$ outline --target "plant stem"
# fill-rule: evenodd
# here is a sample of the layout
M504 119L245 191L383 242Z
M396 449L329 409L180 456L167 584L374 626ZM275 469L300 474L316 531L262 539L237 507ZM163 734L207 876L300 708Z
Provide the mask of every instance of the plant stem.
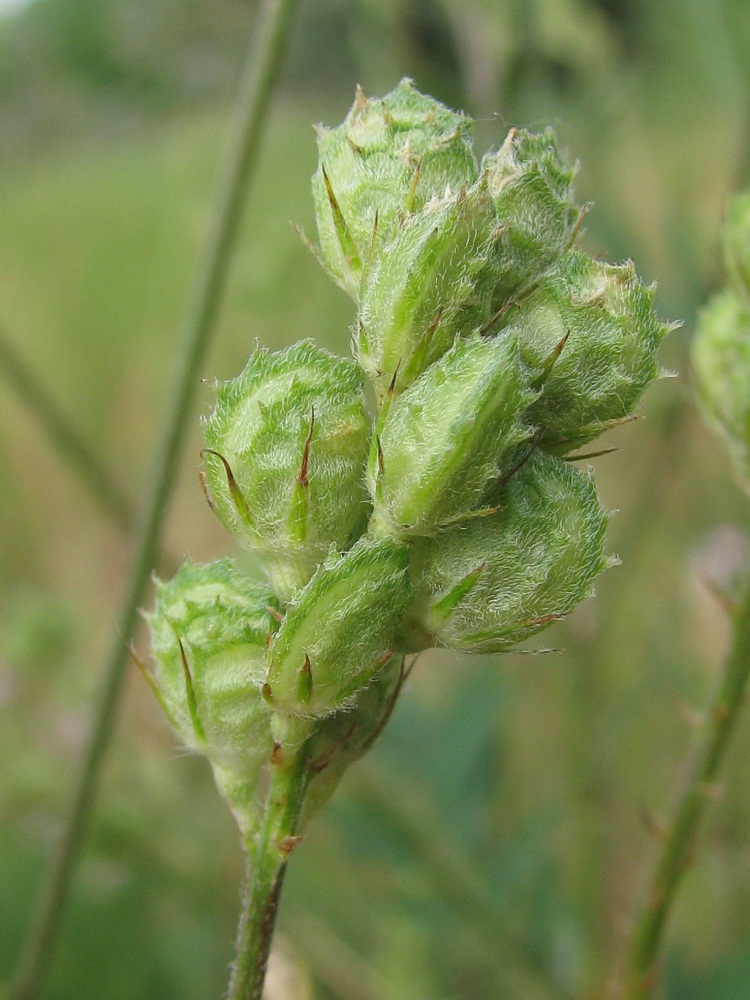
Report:
M125 536L133 530L136 520L135 511L131 502L89 445L70 422L61 408L7 338L4 331L0 330L0 367L12 387L28 410L36 416L50 441L63 459L79 476L85 486L104 512L109 515Z
M262 823L257 835L245 844L248 856L246 890L238 931L236 953L227 1000L261 1000L280 894L289 857L297 842L294 835L309 775L304 747L293 754L285 754L278 760L271 759L269 791Z
M200 370L215 325L241 217L250 171L255 165L270 98L281 61L295 0L265 0L255 27L238 100L225 173L220 183L211 232L200 264L194 295L188 312L170 400L167 407L163 433L154 462L147 509L142 522L139 544L122 606L119 624L103 674L103 683L67 821L51 869L49 882L34 914L17 973L10 990L10 1000L32 1000L40 994L58 940L72 877L90 822L99 775L110 740L128 658L127 642L134 633L138 612L156 556L158 541L173 489L188 424L187 420Z
M652 995L657 976L657 961L668 916L683 874L689 866L698 828L707 807L717 796L716 775L744 700L750 668L750 585L734 614L732 644L719 682L718 691L692 753L684 789L677 802L672 823L666 836L650 879L646 902L637 920L626 972L624 990L619 994L624 1000L644 1000Z

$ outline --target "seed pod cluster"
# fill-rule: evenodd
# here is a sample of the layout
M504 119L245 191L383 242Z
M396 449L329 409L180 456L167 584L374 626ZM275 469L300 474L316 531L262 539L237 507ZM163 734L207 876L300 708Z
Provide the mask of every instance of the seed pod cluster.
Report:
M153 683L184 742L210 756L223 791L243 817L263 763L305 750L309 769L309 814L327 799L342 772L379 733L401 685L404 656L435 645L466 652L505 652L565 615L592 592L594 579L610 562L603 553L606 522L590 475L565 460L571 451L632 414L644 389L659 374L654 354L667 328L653 313L653 289L639 282L632 265L604 265L573 247L580 211L571 193L574 170L566 165L553 134L513 130L499 149L477 162L472 147L472 123L404 82L380 101L358 94L343 125L319 131L320 164L313 180L320 257L329 273L353 298L358 309L353 361L334 357L307 340L276 354L257 349L238 378L219 386L214 410L204 423L205 489L215 513L266 574L267 587L246 581L233 563L184 567L170 584L160 584L152 616ZM374 408L365 403L368 380Z

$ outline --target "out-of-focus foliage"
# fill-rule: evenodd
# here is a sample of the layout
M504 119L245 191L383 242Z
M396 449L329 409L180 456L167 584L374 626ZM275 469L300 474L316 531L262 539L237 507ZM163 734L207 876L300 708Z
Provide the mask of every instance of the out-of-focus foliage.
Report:
M595 460L604 505L621 507L608 529L608 546L624 563L601 578L597 598L545 636L564 653L457 662L451 653L424 655L368 764L355 767L296 853L281 912L281 934L318 1000L601 997L652 843L640 815L667 807L691 732L678 705L704 702L725 643L725 617L702 580L736 573L747 506L691 400L684 336L668 341L660 360L682 376L649 389L641 421L608 442L623 449L616 462ZM500 142L508 126L555 127L571 159L581 158L575 194L596 201L583 241L587 251L617 261L632 255L646 282L658 277L657 309L692 328L697 308L720 281L719 227L729 191L746 185L750 168L750 7L742 0L439 1L305 0L300 13L217 343L204 375L226 379L241 370L255 342L274 349L308 336L345 355L354 307L324 276L287 224L290 219L313 231L309 180L317 162L312 121L340 122L358 83L380 95L408 74L426 91L477 118L477 149ZM41 0L0 26L0 324L138 501L195 255L204 231L226 117L254 7L243 0ZM130 553L51 449L5 382L0 385L0 560L0 809L0 981L9 973L71 783ZM241 862L233 829L203 764L177 751L135 670L49 993L50 999L220 996L231 951ZM676 910L663 981L666 1000L746 1000L750 995L750 879L746 877L750 821L750 780L743 765L750 727L742 723L725 773L726 795L713 812ZM226 553L232 545L206 508L196 481L200 432L196 419L166 542L171 552L204 562Z

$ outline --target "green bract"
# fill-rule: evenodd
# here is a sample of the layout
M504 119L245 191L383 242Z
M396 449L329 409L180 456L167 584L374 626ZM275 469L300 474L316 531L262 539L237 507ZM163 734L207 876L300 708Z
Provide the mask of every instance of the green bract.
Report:
M492 513L448 530L419 544L415 553L418 583L416 600L402 629L402 645L417 650L433 643L471 652L503 652L564 616L591 593L594 578L609 564L602 548L607 517L600 508L592 478L553 456L536 453L519 469L496 498L497 509Z
M605 265L573 248L580 213L571 196L573 170L564 163L552 132L536 135L517 129L477 167L471 141L471 122L403 82L384 98L370 101L360 93L342 126L319 132L320 163L313 184L322 260L357 303L354 361L334 357L307 340L281 352L254 351L240 376L218 387L216 405L204 425L207 494L219 519L264 567L270 588L250 582L226 559L209 567L184 566L170 584L160 584L151 623L155 687L168 714L188 745L206 753L247 838L264 815L271 826L253 841L260 853L292 850L296 830L326 801L347 766L368 748L390 713L404 677L404 655L437 645L469 652L507 651L570 611L590 594L597 574L609 564L602 547L607 517L599 505L592 478L558 458L632 414L644 389L659 373L654 354L667 328L653 313L653 289L640 283L631 264ZM750 413L740 405L750 369L750 320L737 290L705 314L705 353L696 354L708 404L748 467ZM745 275L745 235L737 230L730 242L735 275ZM710 339L731 339L731 364L711 359ZM368 378L375 398L370 415L363 390ZM285 795L308 796L305 807Z
M290 607L269 648L269 665L266 697L274 709L288 715L325 716L344 706L377 672L393 654L395 632L409 602L411 586L407 571L410 555L409 547L388 539L373 541L366 537L345 555L331 554Z
M442 196L447 188L456 191L477 179L477 165L471 146L473 121L417 91L406 78L383 100L368 100L360 90L346 119L337 129L318 129L319 168L313 179L313 193L322 256L332 276L357 302L361 272L374 244L391 238L403 217L422 208L430 199Z
M477 335L456 342L449 352L436 362L390 406L378 437L368 476L375 507L375 515L385 531L398 537L434 533L437 529L473 511L491 485L508 469L517 445L531 437L532 429L524 414L536 394L529 385L530 376L521 361L514 338L487 339Z
M368 517L362 474L371 432L363 406L362 375L355 363L332 356L307 340L276 354L255 350L241 376L220 386L215 407L204 426L206 475L213 506L220 520L243 544L258 552L280 597L288 597L294 586L303 586L330 547L346 548Z
M388 246L388 252L374 254L371 266L365 272L359 318L358 360L376 386L380 401L392 383L397 394L450 347L457 337L481 325L490 317L494 275L490 264L498 237L493 209L485 184L428 203L422 211L406 217Z
M271 726L261 692L265 677L264 647L277 625L272 611L275 600L266 588L246 578L228 558L208 565L197 565L186 561L171 581L157 584L155 609L146 617L150 628L154 670L151 678L164 710L185 744L209 757L219 786L234 789L230 799L243 826L252 810L259 770L271 750Z

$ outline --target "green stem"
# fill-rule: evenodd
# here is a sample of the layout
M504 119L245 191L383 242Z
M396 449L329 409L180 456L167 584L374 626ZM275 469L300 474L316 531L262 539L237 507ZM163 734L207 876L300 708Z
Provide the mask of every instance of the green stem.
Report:
M652 995L657 976L657 961L668 916L683 874L689 866L699 825L709 803L716 798L716 776L742 705L750 672L750 585L734 615L732 644L719 684L718 691L693 751L685 786L676 806L672 823L666 836L650 880L646 902L638 918L630 952L622 1000L645 1000Z
M67 821L51 869L49 882L32 917L32 925L9 996L10 1000L31 1000L40 994L59 936L72 877L90 822L99 775L110 740L128 658L127 642L135 630L138 612L151 573L188 426L188 417L203 360L216 323L218 309L227 280L231 253L236 240L250 173L257 160L258 149L270 98L281 61L295 0L265 0L255 29L238 100L225 175L221 181L210 236L204 252L184 330L182 346L164 424L164 430L154 462L147 509L142 523L139 545L123 602L119 623L103 674L103 683Z
M8 381L28 410L35 415L53 446L69 466L73 468L103 511L111 517L121 531L127 535L133 530L136 520L134 507L89 445L70 422L61 408L7 338L4 331L0 330L0 367Z
M304 748L296 753L285 753L277 760L271 759L270 784L262 824L256 836L245 844L248 856L246 892L238 930L236 953L227 1000L261 1000L280 894L289 857L296 844L295 832L309 775Z

